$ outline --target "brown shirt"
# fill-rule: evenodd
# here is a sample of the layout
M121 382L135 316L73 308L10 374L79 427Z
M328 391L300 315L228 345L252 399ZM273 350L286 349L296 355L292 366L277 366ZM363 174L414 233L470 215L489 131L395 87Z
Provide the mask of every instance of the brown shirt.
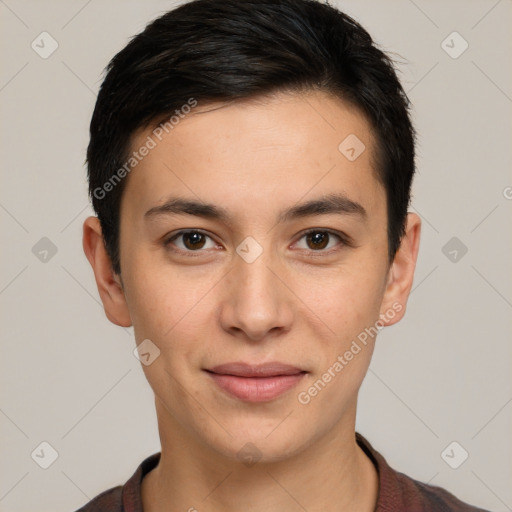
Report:
M488 512L483 509L477 508L462 502L449 492L439 487L422 483L392 469L385 460L370 444L364 437L356 433L356 439L359 445L373 462L378 472L379 484L379 490L377 502L374 512ZM102 493L76 512L143 512L141 496L141 483L144 476L158 464L160 457L160 453L155 453L143 461L132 476L124 485L113 488Z

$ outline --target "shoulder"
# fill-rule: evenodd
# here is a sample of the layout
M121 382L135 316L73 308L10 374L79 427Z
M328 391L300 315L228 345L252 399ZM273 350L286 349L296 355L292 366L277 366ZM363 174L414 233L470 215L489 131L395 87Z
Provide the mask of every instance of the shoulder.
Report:
M404 505L404 509L413 512L428 512L432 511L441 512L488 512L483 509L473 506L460 500L453 494L443 488L418 481L402 473L391 470L401 491L402 498Z
M356 440L359 445L374 464L377 470L379 482L379 491L377 504L375 512L488 512L483 509L470 505L460 500L454 495L443 488L421 482L393 469L379 452L375 450L372 446L363 436L356 432Z
M85 505L75 512L123 512L122 499L122 486L118 486L103 492L90 501Z
M123 512L127 511L136 512L142 511L141 483L145 475L157 466L160 459L160 451L146 458L137 468L133 474L125 484L104 491L75 512Z

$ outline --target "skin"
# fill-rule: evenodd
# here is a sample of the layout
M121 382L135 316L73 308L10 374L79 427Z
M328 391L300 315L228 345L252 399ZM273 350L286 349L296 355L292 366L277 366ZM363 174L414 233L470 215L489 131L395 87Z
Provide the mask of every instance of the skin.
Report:
M84 223L83 247L92 267L107 317L120 327L133 325L137 344L148 338L160 349L160 356L143 369L154 392L162 449L161 462L141 483L144 511L251 511L373 511L377 500L378 482L375 467L354 440L357 394L369 366L376 338L369 338L367 345L306 405L299 402L297 394L310 388L365 329L381 318L384 326L401 320L412 284L420 238L420 219L413 213L408 214L406 235L391 266L387 254L386 193L373 171L374 142L369 124L359 112L321 91L304 94L281 93L261 99L205 107L197 106L130 173L122 201L120 237L121 276L113 274L103 243L98 219L90 216ZM309 371L296 387L268 403L248 403L226 395L202 369L233 361L255 363L278 361ZM280 210L332 193L342 193L365 208L366 215L329 213L277 223ZM229 223L190 215L160 215L145 217L146 211L165 202L171 195L215 204L229 211ZM355 161L349 161L337 148L349 134L355 134L367 147ZM255 239L264 252L249 264L235 250L248 235ZM349 246L332 234L326 246L304 237L303 230L339 231L352 239ZM248 441L257 447L262 459L248 468L236 455ZM208 236L194 240L182 235L166 246L165 242L180 229L202 229ZM138 148L152 131L135 133L131 147Z

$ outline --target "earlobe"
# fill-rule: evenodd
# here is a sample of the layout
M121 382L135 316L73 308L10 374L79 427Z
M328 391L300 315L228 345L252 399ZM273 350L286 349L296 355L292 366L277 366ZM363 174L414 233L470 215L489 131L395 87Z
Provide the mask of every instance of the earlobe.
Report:
M411 291L419 248L421 227L421 221L418 215L414 213L408 213L406 231L399 248L389 270L387 283L381 307L380 315L383 325L392 325L400 320L405 314L407 299Z
M120 276L114 273L110 259L106 250L102 234L100 223L98 217L89 217L84 221L83 230L83 246L84 252L93 270L99 294L102 301L107 318L114 324L124 327L128 327L132 325L121 281Z

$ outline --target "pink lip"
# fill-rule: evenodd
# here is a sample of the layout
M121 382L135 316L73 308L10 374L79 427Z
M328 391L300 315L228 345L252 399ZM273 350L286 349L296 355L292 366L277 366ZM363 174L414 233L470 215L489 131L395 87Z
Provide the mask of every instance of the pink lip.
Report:
M296 386L307 372L295 367L276 362L257 365L250 365L246 363L239 362L220 365L206 371L219 387L231 395L241 400L251 402L263 402L273 400L290 389Z

